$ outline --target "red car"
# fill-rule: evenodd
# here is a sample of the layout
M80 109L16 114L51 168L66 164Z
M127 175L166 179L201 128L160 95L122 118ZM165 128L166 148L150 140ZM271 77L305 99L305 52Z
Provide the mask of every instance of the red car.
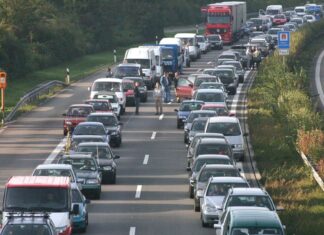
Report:
M185 99L191 99L192 97L192 93L193 83L186 78L179 78L177 86L175 93L177 101L180 102Z
M211 110L216 111L218 117L219 116L236 116L232 113L230 113L227 107L221 104L204 104L203 106L202 104L201 110Z
M113 109L109 100L99 99L93 99L89 100L86 100L85 103L86 104L92 105L95 112L113 112Z
M126 99L126 103L127 105L131 105L134 106L135 104L135 98L134 94L135 84L133 80L131 80L123 79L122 84L123 82L123 88L125 93Z
M272 21L274 25L282 25L286 23L287 23L287 19L285 15L283 14L278 14L280 15L275 15Z
M85 121L87 117L90 113L94 112L94 109L92 105L88 104L74 104L69 107L67 112L62 115L65 117L63 123L63 134L66 135L67 135L68 131L68 128L70 128L70 131L73 132L74 128L80 123Z

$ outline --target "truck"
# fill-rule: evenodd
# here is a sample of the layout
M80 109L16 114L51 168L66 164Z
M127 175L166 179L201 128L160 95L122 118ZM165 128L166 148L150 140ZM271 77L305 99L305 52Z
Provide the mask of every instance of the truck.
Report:
M246 2L231 1L229 2L224 2L211 4L207 5L207 20L205 26L205 35L214 34L220 34L225 45L226 44L231 44L242 37L244 33L243 27L246 21Z
M141 48L151 48L154 52L156 64L156 77L159 78L163 75L163 62L162 57L163 49L165 49L161 46L153 44L146 44L138 47Z

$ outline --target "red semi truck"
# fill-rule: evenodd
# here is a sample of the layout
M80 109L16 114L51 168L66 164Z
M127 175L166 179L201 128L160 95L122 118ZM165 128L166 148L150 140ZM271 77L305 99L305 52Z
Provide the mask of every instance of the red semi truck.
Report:
M207 7L207 14L205 28L205 35L212 34L220 34L224 43L229 44L243 36L243 27L246 21L246 2L238 2L225 2L210 4Z

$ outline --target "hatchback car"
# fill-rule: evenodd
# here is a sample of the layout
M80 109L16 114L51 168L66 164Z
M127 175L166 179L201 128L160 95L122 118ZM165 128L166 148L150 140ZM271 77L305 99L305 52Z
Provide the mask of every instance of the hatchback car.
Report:
M117 165L115 161L115 160L120 158L120 156L113 153L111 149L107 143L93 142L88 142L84 143L80 143L77 148L75 152L86 153L91 153L92 155L96 160L102 174L102 182L105 183L109 183L114 184L116 183L117 173Z
M238 74L239 78L239 83L243 83L244 82L244 78L245 72L241 63L242 62L236 61L232 60L234 61L226 61L221 65L231 65L235 67L236 69L236 73Z
M190 130L189 128L188 138L186 143L188 144L192 141L194 137L197 133L201 133L204 132L204 129L207 121L209 117L198 117L200 118L195 118L192 123Z
M208 181L206 188L202 193L203 194L201 202L201 220L204 227L218 222L220 218L221 213L221 209L222 203L229 189L234 188L248 188L249 186L248 182L244 178L240 177L211 177Z
M221 37L221 35L217 34L209 34L211 35L207 35L207 39L210 44L211 44L211 48L214 49L221 49L219 50L223 49L223 41Z
M109 100L99 99L90 99L92 100L87 100L83 103L87 104L92 105L95 112L113 112L113 108Z
M90 200L85 198L85 197L81 192L79 188L75 187L72 186L72 206L73 208L77 208L78 212L78 214L74 214L72 217L72 227L73 231L75 231L86 232L89 220L88 217L88 204L90 204Z
M99 93L96 95L95 96L96 99L100 99L107 100L110 102L114 112L118 119L120 119L121 111L121 106L119 105L118 98L114 92L106 92L102 93Z
M109 144L113 146L119 147L122 143L122 127L121 129L122 124L123 123L119 122L115 114L111 113L93 113L87 117L87 122L99 122L103 124L105 128L107 133L109 134L110 138Z
M235 75L232 69L223 69L217 68L215 72L215 73L219 78L224 85L229 95L235 95L237 90L238 84L238 79Z
M80 123L85 121L87 116L91 113L94 112L94 109L92 105L88 104L74 104L69 107L66 113L63 113L64 118L63 125L63 134L66 135L67 135L68 131L73 132L75 127Z
M184 122L187 118L192 110L200 110L202 105L205 103L203 101L195 100L184 100L180 105L179 109L174 109L175 112L177 112L177 127L178 129L182 127L184 127Z
M234 180L236 181L245 183L248 185L247 182L242 178L241 177L239 171L234 165L208 164L209 165L204 165L199 172L194 183L194 210L196 211L200 211L201 206L201 202L203 204L200 200L204 195L206 187L208 192L208 187L207 187L210 178L224 177L223 181L225 181L226 182L226 178L230 178L227 181L231 181L230 177L239 178ZM239 187L244 187L244 185L240 184L239 183ZM227 191L226 192L222 192L224 193L223 197L226 195Z
M227 97L223 90L219 89L199 89L194 93L193 98L193 99L202 101L206 104L216 104L227 105Z
M110 140L110 136L106 130L103 124L99 122L83 122L79 124L78 124L75 129L72 136L72 143L74 139L74 138L79 136L90 135L96 135L101 136L104 140L105 138L105 142L109 144Z
M236 160L243 161L244 159L245 143L243 137L247 134L243 134L240 123L238 118L234 117L211 117L207 122L205 128L205 132L208 133L222 133L226 138L228 142L231 146L233 150L234 157Z

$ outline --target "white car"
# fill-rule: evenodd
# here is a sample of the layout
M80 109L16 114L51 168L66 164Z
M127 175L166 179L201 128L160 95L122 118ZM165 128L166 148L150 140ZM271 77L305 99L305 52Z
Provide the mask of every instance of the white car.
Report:
M207 53L208 49L209 49L208 47L208 43L205 37L206 36L201 35L197 35L197 40L199 47L202 52L203 53Z
M109 100L110 103L113 109L113 111L116 115L118 119L119 120L120 120L121 110L121 106L119 104L118 99L115 93L113 92L106 92L104 93L99 93L96 95L97 99L105 99Z
M224 135L229 143L232 147L233 152L235 160L242 161L244 160L245 142L243 137L247 135L246 134L242 132L241 126L238 118L234 117L219 116L217 117L213 117L209 118L206 124L205 129L205 133L220 133Z
M310 23L314 23L316 21L316 17L313 15L312 15L306 14L308 15L304 15L303 18L306 22Z

